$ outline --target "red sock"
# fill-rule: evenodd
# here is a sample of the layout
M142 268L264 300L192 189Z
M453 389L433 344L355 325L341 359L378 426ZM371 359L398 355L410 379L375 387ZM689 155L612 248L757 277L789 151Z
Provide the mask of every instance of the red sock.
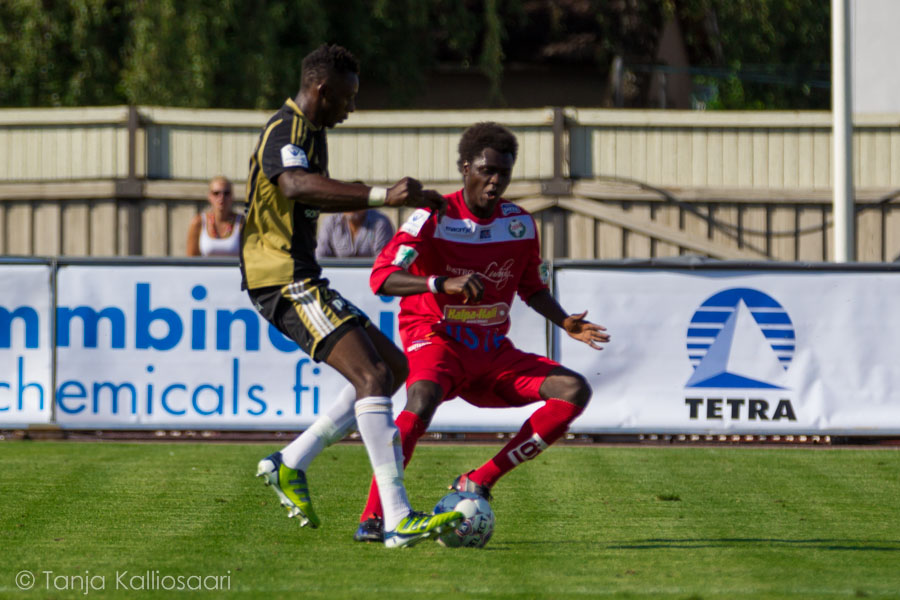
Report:
M404 460L403 465L405 469L412 456L418 440L426 432L427 426L414 412L402 411L398 416L395 422L399 430ZM373 475L368 498L365 508L360 518L360 523L374 516L383 519L383 512L377 485Z
M541 452L560 438L584 408L559 399L548 399L544 406L536 410L517 433L497 455L468 476L472 481L490 488L504 475L524 461L533 459Z

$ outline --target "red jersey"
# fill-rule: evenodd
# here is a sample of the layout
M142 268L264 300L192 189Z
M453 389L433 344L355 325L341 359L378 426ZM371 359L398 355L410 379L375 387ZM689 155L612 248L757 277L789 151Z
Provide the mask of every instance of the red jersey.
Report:
M529 213L511 202L500 198L491 217L484 219L475 216L466 205L461 190L447 196L446 214L438 221L438 215L429 209L419 209L414 212L376 258L370 278L370 286L376 294L391 273L404 269L414 275L452 277L479 272L485 285L481 302L464 304L462 295L424 293L403 297L400 302L399 327L405 346L426 338L433 332L447 334L473 349L497 344L510 329L509 314L515 292L524 300L547 287L542 274L540 250L535 221Z

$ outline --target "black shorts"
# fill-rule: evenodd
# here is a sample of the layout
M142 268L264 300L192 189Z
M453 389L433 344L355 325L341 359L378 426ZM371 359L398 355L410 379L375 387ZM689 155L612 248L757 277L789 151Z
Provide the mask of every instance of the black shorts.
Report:
M282 287L276 286L247 290L252 302L261 315L286 336L294 341L316 362L325 361L336 342L354 327L367 326L370 321L362 311L335 291L328 287L329 280L316 278L297 281Z

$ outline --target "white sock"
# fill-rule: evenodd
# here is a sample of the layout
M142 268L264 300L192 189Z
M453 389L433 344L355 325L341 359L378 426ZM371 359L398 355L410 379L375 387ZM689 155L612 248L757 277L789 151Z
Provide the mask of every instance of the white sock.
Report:
M397 525L411 510L403 481L403 459L399 431L394 423L390 397L368 397L357 400L355 411L360 434L368 452L378 487L384 515L384 527L386 531L394 530Z
M322 415L305 431L281 451L283 463L292 468L306 471L309 465L321 452L324 448L344 438L354 427L356 423L354 408L356 397L354 385L348 384L339 393L335 403L326 413Z

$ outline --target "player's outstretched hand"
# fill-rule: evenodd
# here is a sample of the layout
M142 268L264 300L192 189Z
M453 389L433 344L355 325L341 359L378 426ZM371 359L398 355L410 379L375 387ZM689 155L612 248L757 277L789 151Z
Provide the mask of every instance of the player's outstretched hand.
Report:
M563 327L569 336L586 344L597 350L602 350L601 344L610 341L610 336L606 333L606 328L586 320L587 310L580 314L572 315L565 318L563 322Z
M447 279L444 283L443 288L445 293L450 294L464 294L464 303L481 301L484 291L484 284L477 272Z

